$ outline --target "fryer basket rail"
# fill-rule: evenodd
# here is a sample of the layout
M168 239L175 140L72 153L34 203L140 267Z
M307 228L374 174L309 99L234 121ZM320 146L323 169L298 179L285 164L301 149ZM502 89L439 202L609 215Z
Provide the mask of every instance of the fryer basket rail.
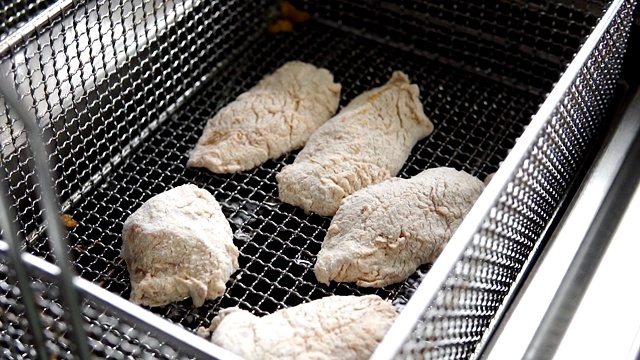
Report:
M10 0L8 1L3 1L0 5L0 40L4 40L9 34L22 27L22 25L56 2L53 0Z
M278 16L276 1L132 0L57 1L19 1L21 20L0 21L0 77L19 98L20 106L0 98L0 164L5 170L6 204L4 233L0 248L0 338L6 356L34 358L39 355L29 346L40 343L49 355L65 358L73 356L71 314L81 314L92 355L111 358L234 358L231 354L192 334L200 326L207 326L220 309L237 305L260 315L330 295L377 294L393 302L402 313L373 357L462 359L477 356L516 286L594 138L606 123L604 116L615 87L634 9L635 1L497 1L478 5L465 1L408 1L399 6L393 1L296 1L295 5L311 13L314 21L297 25L293 34L270 34L266 25ZM269 161L254 170L232 175L216 175L200 169L185 169L186 159L208 119L242 92L288 60L303 60L329 69L343 86L341 106L364 90L383 84L394 70L403 70L420 88L425 112L435 124L434 134L418 143L399 176L410 177L429 167L452 166L482 178L500 169L435 266L424 266L407 281L380 289L359 288L352 284L318 285L311 268L331 219L306 213L277 200L276 173L295 158L296 152ZM189 300L147 311L128 302L129 277L120 255L122 222L151 196L189 182L209 190L221 204L234 232L234 242L240 250L240 269L233 275L225 295L194 310ZM48 158L52 187L40 182L25 121L38 124ZM67 228L65 249L50 246L52 207L72 216L78 226ZM66 306L63 276L81 297L80 304ZM68 251L76 277L65 276L66 260L53 250ZM34 315L39 319L43 334L31 332ZM33 291L35 310L23 297ZM9 230L20 245L18 250L6 234ZM52 194L58 203L44 205ZM19 116L21 106L30 115ZM25 290L24 275L31 279Z

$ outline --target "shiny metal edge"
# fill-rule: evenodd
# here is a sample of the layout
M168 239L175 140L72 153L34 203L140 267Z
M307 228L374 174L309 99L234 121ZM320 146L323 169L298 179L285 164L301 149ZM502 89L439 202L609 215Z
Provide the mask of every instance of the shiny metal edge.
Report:
M634 136L640 129L640 124L637 120L640 116L640 92L634 96L631 109L627 112L606 142L602 151L597 157L553 235L517 299L485 349L482 359L505 359L522 358L561 282L613 182L614 176L622 166L624 156L634 140Z
M83 294L85 298L109 310L129 323L151 333L151 335L177 349L186 350L194 355L199 359L215 359L242 360L242 358L183 328L147 310L80 277L74 277L73 282L74 288ZM28 253L22 253L22 259L25 265L32 271L33 275L51 282L56 282L61 274L60 268L43 259ZM9 258L9 245L4 241L0 240L0 257Z
M576 308L563 336L553 337L558 343L553 359L624 359L633 348L635 338L640 328L640 309L637 305L640 297L640 287L634 285L634 279L640 275L640 264L637 260L637 255L640 251L640 244L637 237L640 224L637 220L640 213L640 168L633 166L631 170L623 170L628 176L623 176L623 186L615 191L613 209L607 213L618 220L601 222L598 226L599 233L611 235L597 239L591 246L591 254L586 253L586 260L582 260L584 272L592 274L583 295L570 297L570 305ZM629 200L626 208L617 201L623 202ZM599 346L583 346L586 344L603 344ZM593 329L603 329L598 332Z
M48 22L53 18L59 15L76 2L78 0L59 0L48 7L19 28L12 32L4 39L0 43L0 57L6 54L13 47L35 32L39 28Z
M627 355L626 360L636 360L640 358L640 330L639 328L637 333L636 333L634 341Z
M455 233L420 285L372 355L371 360L391 359L400 352L403 345L413 331L416 325L450 273L454 269L464 250L473 240L474 235L481 229L482 224L494 206L500 194L514 178L519 167L529 154L531 148L558 105L578 75L582 67L624 3L624 0L613 0L605 14L589 36L536 114L498 170ZM491 332L487 330L485 337Z
M613 242L620 239L617 232L626 225L628 230L629 222L625 224L621 220L630 219L626 215L640 204L632 202L640 180L640 172L637 166L637 160L640 156L640 136L636 135L627 153L620 154L625 158L619 171L613 174L613 182L589 228L571 262L528 347L525 358L530 359L543 359L558 358L557 352L566 346L567 340L571 343L572 337L567 338L568 332L577 321L584 325L584 315L580 317L577 311L581 309L585 301L592 302L592 298L587 296L590 292L595 280L603 286L609 286L623 275L634 274L633 270L637 263L634 250L629 246L630 253L619 256L632 256L627 260L613 266L622 266L611 279L602 284L602 275L610 261L611 252L619 251L619 243ZM597 342L624 326L629 325L626 320L633 324L634 311L626 310L624 304L628 299L613 300L615 306L607 311L607 317L624 308L623 314L618 314L618 318L622 318L624 322L616 324L618 329L601 328L607 329L606 334L597 332L598 338L591 340ZM637 290L637 287L629 287L628 279L620 290L610 288L604 309L612 303L612 298L626 290ZM600 307L597 311L588 313L589 322L587 326L589 330L600 328L593 325L603 322L602 317L593 316L604 308ZM594 347L588 357L602 358L595 355L601 347ZM580 344L583 345L589 339L581 334ZM632 243L638 246L634 235ZM606 355L603 358L620 358ZM632 227L638 225L634 218ZM610 340L612 345L620 340ZM605 268L600 267L605 259ZM638 316L637 307L633 306ZM639 317L636 324L640 324Z

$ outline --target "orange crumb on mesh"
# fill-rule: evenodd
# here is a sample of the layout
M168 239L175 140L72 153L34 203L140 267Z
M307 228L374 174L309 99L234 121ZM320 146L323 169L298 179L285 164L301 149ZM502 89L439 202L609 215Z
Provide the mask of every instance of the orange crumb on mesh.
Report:
M310 13L296 9L292 4L287 1L283 1L281 4L281 17L295 23L302 23L308 21L310 18Z
M288 20L279 19L273 23L268 25L268 31L272 33L291 32L293 31L293 24Z
M73 219L71 215L68 214L64 214L60 216L60 219L63 225L69 228L74 228L78 225L77 221Z

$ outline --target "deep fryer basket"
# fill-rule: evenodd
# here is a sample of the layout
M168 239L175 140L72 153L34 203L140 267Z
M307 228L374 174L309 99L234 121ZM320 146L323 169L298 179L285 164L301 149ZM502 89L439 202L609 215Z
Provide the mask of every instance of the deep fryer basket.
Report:
M596 132L602 129L604 112L611 97L629 29L634 1L498 2L480 5L459 1L409 1L398 7L394 2L296 2L316 18L291 34L268 34L266 24L278 15L273 1L58 1L0 40L0 70L42 131L60 209L79 222L67 235L75 271L82 277L74 283L85 299L79 305L90 350L101 357L230 356L186 331L162 324L162 319L128 303L128 275L119 255L121 222L148 198L171 187L191 182L210 190L220 202L235 231L234 240L241 251L240 267L224 297L195 310L186 301L152 311L189 331L208 323L221 307L240 306L260 315L332 294L380 294L404 310L375 356L466 358L478 351L551 218ZM437 126L433 135L418 144L399 176L409 177L430 166L455 166L482 178L504 164L441 258L430 271L427 266L406 282L377 290L358 288L350 284L317 285L310 267L330 221L278 202L274 175L295 157L295 152L245 173L224 177L184 168L185 157L209 116L267 73L293 58L330 68L344 87L342 105L366 88L383 83L393 70L402 69L420 86L426 112ZM34 157L16 108L5 102L0 110L3 167L7 170L9 221L18 225L14 235L21 240L48 352L61 357L74 351L66 308L55 280L59 272L36 256L55 262L43 216L41 186L34 170ZM28 330L26 303L13 280L19 268L4 264L1 270L2 342L11 354L36 355L26 346L38 340ZM1 242L0 253L9 256L9 244ZM407 304L426 271L423 283ZM580 55L571 57L584 41Z

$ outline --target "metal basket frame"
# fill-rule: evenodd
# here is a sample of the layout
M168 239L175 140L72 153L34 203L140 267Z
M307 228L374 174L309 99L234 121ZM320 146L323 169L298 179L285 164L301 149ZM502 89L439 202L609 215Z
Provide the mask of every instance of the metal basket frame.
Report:
M374 355L374 359L401 358L465 358L478 356L539 247L539 240L553 216L595 133L600 128L618 76L635 5L633 0L614 0L552 90L438 260L429 271ZM95 309L154 337L176 350L175 354L189 357L238 358L231 353L87 280L75 275L68 253L63 229L57 220L60 209L45 143L41 137L42 119L38 119L33 108L25 107L24 96L14 89L21 87L4 78L0 84L6 107L11 108L24 126L32 152L38 187L38 201L45 219L39 228L27 234L14 224L17 214L9 196L0 196L0 219L4 236L0 243L0 255L12 264L11 276L16 276L31 334L30 339L43 359L50 351L42 337L42 303L34 293L29 279L39 278L58 290L64 312L58 319L68 321L70 330L62 337L75 339L65 351L67 355L75 353L81 358L89 358L90 349L81 341L88 336L86 322L94 318L87 314ZM75 3L71 0L57 2L35 17L25 26L0 41L0 60L15 46L34 34L42 25L58 17ZM55 264L25 251L21 242L40 235L45 230L55 259ZM226 64L219 65L203 77L159 117L165 116L195 95L197 89ZM473 295L487 286L499 286L491 303L501 305L480 309L483 295ZM61 204L64 209L76 201L79 195L67 193ZM142 139L165 120L161 118L136 136ZM2 195L9 194L6 174L0 173ZM508 282L504 278L503 266L511 268ZM118 333L117 325L104 330ZM499 247L495 254L482 251ZM124 157L135 144L122 151ZM143 348L145 339L134 343ZM88 187L97 182L91 178Z

